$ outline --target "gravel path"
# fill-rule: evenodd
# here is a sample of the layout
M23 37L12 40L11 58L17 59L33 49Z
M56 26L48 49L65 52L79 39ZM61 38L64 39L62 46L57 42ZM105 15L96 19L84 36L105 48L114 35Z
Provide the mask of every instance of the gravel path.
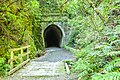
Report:
M44 61L53 62L62 61L69 60L74 61L75 59L75 55L72 53L68 51L63 48L49 47L51 48L46 48L46 52L48 53L43 56L35 59L35 61Z

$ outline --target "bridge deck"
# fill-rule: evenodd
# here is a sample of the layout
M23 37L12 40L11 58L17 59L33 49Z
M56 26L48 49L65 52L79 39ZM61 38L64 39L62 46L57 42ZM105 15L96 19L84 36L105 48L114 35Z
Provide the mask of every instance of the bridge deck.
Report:
M69 75L67 75L67 74L64 62L66 60L73 60L75 59L73 54L69 52L64 49L58 48L47 48L46 50L47 52L48 53L43 56L39 58L36 58L32 60L26 65L21 69L12 75L8 77L8 80L71 80L69 79L73 78L71 79L74 80L76 79L72 79L75 78L75 76L72 76L72 77Z

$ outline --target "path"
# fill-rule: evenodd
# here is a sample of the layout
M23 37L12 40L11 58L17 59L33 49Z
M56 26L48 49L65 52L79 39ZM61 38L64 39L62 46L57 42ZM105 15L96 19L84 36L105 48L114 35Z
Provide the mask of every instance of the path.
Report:
M63 61L69 60L73 61L75 60L74 56L71 52L64 50L66 49L60 48L50 47L52 48L46 48L47 55L46 53L44 56L37 58L33 59L26 65L21 69L12 75L8 77L8 80L76 80L75 77L75 75L68 75L66 71L65 64L66 63Z

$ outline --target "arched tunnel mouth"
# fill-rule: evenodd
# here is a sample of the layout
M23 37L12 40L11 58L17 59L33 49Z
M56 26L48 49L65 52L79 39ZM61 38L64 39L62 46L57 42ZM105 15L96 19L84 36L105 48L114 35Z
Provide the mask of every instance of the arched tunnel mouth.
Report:
M44 36L45 48L52 47L61 47L61 44L63 36L62 31L59 27L60 26L54 25L56 24L52 24L48 26L44 31Z

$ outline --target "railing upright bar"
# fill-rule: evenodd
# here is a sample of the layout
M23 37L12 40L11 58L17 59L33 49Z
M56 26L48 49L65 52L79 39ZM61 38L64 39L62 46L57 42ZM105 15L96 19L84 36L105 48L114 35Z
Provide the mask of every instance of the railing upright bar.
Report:
M12 50L10 53L11 53L11 59L12 61L10 61L10 69L13 69L14 66L13 61L12 59L14 58L14 54Z
M29 54L27 54L27 58L28 60L29 58ZM29 48L27 48L27 53L29 52Z
M23 49L20 50L21 52L20 56L21 54L20 60L21 64L23 62L23 58L22 57L23 53Z

